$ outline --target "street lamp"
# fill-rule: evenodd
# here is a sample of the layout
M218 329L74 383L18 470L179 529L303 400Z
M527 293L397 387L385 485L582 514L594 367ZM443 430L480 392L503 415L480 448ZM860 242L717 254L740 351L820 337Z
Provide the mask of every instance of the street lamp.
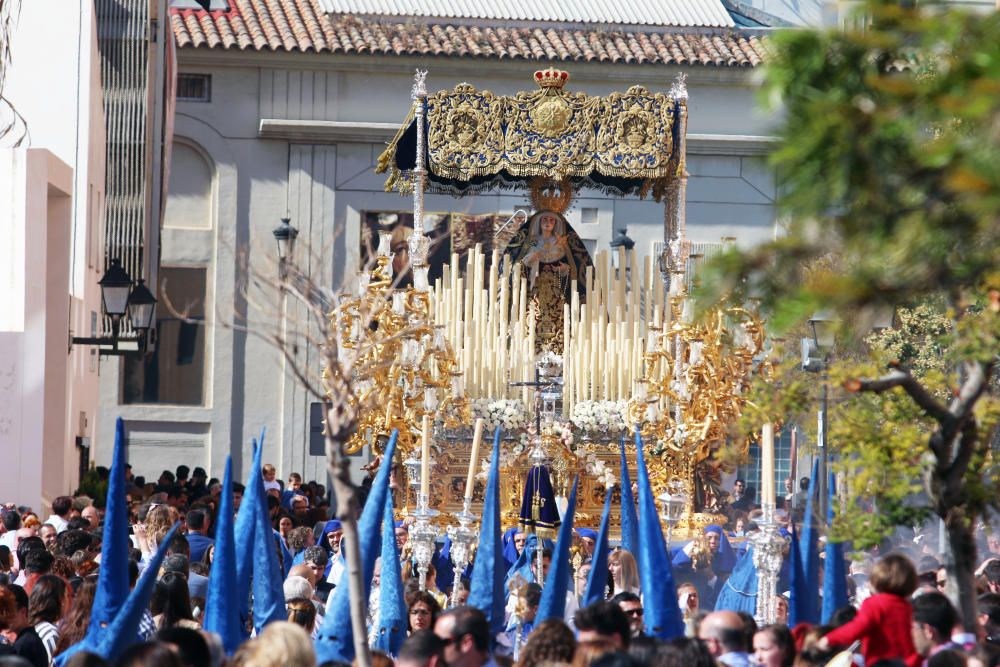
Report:
M830 311L819 311L808 320L813 335L811 339L807 338L802 339L802 367L806 372L822 373L820 410L818 416L818 426L817 445L820 453L819 474L819 495L820 521L826 521L828 500L827 495L827 478L828 458L827 435L828 379L829 355L834 343L834 319Z
M111 335L98 337L71 337L70 345L98 345L100 356L121 356L137 350L120 349L119 344L125 342L136 342L138 346L137 351L142 354L145 350L148 332L152 325L157 300L141 279L134 283L118 258L113 258L104 274L98 283L101 289L103 314L111 319ZM137 339L120 339L121 320L127 314Z
M287 279L287 264L293 254L295 241L298 234L298 230L290 224L290 218L286 217L281 219L281 224L272 231L278 247L279 267L279 275L282 280Z

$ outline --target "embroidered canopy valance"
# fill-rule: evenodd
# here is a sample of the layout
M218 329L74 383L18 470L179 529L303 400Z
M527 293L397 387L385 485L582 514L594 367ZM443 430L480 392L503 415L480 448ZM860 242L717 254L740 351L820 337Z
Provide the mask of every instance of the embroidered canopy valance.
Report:
M426 97L425 126L428 190L460 194L492 188L526 187L534 177L569 178L575 188L593 187L620 195L651 195L658 200L664 196L667 184L677 175L681 159L678 115L683 101L636 86L601 98L565 90L568 73L550 68L534 73L539 90L506 96L478 90L466 82ZM416 160L417 127L413 111L378 161L377 172L389 172L385 190L408 190Z

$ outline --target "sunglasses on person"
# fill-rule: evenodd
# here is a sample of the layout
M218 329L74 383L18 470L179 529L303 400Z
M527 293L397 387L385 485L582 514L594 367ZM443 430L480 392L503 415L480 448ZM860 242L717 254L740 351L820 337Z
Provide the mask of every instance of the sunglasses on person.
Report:
M643 608L637 608L633 609L625 610L624 613L628 616L640 617L643 616L644 612Z

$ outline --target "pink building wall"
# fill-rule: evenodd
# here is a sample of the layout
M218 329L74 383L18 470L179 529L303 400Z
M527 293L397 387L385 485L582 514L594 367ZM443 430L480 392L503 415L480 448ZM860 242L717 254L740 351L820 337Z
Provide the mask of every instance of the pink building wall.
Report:
M104 267L103 236L106 140L96 22L92 0L68 6L60 21L51 22L51 8L39 3L23 3L11 41L12 59L4 92L24 116L29 130L25 148L7 149L0 143L0 476L0 501L22 503L47 512L53 498L73 491L78 487L80 454L76 441L95 443L101 364L93 348L69 345L70 337L100 335L100 280Z

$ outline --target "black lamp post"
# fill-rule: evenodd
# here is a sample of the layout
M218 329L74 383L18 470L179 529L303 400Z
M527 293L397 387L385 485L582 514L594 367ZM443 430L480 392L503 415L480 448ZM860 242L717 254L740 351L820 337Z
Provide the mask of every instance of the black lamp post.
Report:
M299 232L295 227L290 224L290 218L286 217L281 219L281 224L272 231L278 247L279 267L279 277L284 281L287 277L287 268L288 262L293 255L294 249L295 241Z
M142 354L145 350L148 332L152 325L157 301L141 279L135 284L118 258L114 258L99 282L102 295L102 309L105 315L111 319L111 335L98 337L71 337L71 345L97 345L101 356L122 356L136 351ZM128 314L132 327L137 332L137 338L121 339L120 334L122 317ZM120 343L133 341L138 344L138 350L127 350L118 348Z
M820 311L813 315L808 321L813 334L812 339L802 339L802 367L804 371L822 373L820 410L818 416L818 426L817 445L820 453L819 474L819 492L820 522L827 521L828 500L828 472L827 421L828 393L828 379L829 355L834 343L834 320L830 312Z

